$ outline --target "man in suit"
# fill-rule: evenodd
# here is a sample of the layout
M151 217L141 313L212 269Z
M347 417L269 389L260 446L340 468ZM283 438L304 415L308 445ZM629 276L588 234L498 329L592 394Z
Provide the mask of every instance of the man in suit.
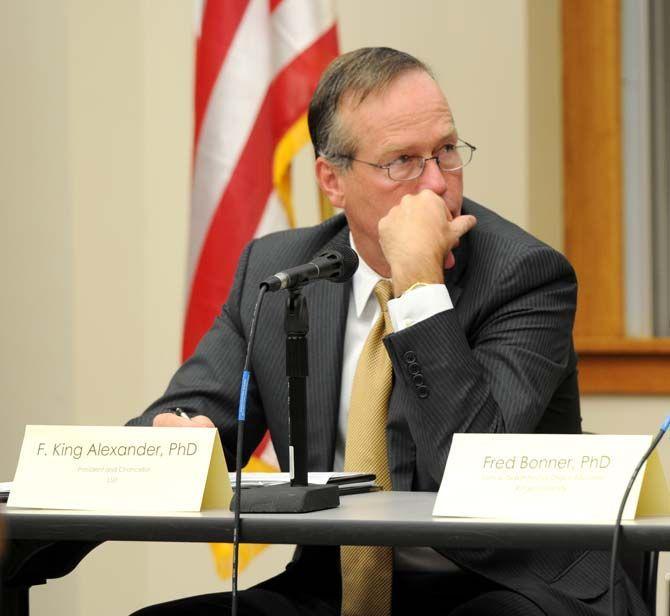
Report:
M275 272L310 260L316 252L332 246L352 244L362 261L350 285L312 284L304 289L310 312L310 374L307 393L309 470L341 469L354 454L352 442L371 439L379 418L364 415L383 399L382 454L369 463L390 489L437 491L454 432L581 432L572 326L576 302L576 280L569 263L558 253L485 208L463 197L463 170L475 148L459 138L449 105L427 67L412 56L385 48L367 48L348 53L333 62L320 81L309 110L310 131L316 154L315 173L322 189L343 214L313 228L278 233L251 242L243 253L228 301L193 356L177 372L163 397L131 424L218 427L230 469L234 467L236 409L247 336L259 282ZM607 614L607 553L480 550L367 552L354 566L346 549L302 548L286 572L240 595L241 614L377 614L434 613L465 615ZM247 412L244 460L248 459L267 428L271 433L282 469L288 468L287 425L282 318L285 297L279 293L267 296L258 326ZM225 614L229 596L217 593L148 608L140 614ZM387 392L369 398L376 367L357 385L377 323L383 330L383 353L373 357L388 364ZM620 613L645 614L641 601L621 572L616 587ZM168 411L177 407L187 410L189 420Z

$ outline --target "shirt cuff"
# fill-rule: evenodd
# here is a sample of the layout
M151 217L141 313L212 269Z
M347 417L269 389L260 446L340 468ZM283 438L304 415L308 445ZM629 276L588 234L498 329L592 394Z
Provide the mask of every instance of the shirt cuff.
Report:
M388 301L388 309L394 332L399 331L431 317L440 312L452 309L453 305L448 290L444 284L430 284L425 286L421 286L404 293L401 297Z

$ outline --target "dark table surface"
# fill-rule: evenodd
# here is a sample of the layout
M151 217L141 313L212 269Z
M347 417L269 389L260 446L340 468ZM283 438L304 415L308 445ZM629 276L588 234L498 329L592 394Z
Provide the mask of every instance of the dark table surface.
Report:
M612 524L558 523L536 523L432 517L435 493L399 492L378 492L343 496L339 508L304 514L243 514L241 537L242 542L283 543L287 544L429 546L468 548L489 547L563 549L573 547L606 550L611 546ZM87 542L120 541L228 542L232 540L233 515L227 510L212 510L196 513L140 514L134 513L115 514L102 512L8 509L2 504L0 514L5 514L11 541L83 541ZM622 540L627 546L642 550L670 550L670 517L651 517L623 523Z

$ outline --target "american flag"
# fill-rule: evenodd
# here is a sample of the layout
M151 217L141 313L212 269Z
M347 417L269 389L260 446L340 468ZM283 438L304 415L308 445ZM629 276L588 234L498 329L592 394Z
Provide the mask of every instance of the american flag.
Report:
M196 58L194 155L189 247L188 282L189 294L185 319L182 354L184 359L189 357L218 314L227 297L241 250L252 238L296 224L291 198L290 167L295 154L309 141L306 116L308 104L322 72L338 52L335 22L330 0L206 0L200 8ZM265 470L275 457L267 436L252 459L251 469ZM217 552L219 572L227 577L230 558ZM245 565L245 552L240 552L240 566Z

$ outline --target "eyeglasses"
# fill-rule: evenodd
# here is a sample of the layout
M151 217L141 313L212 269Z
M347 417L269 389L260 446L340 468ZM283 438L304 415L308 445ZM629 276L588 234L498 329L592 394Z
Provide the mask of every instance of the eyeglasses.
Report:
M418 156L409 156L403 155L388 163L382 164L365 161L346 155L335 154L330 157L342 158L361 163L377 168L386 170L390 179L396 181L408 181L413 180L421 176L428 161L435 160L439 168L444 171L451 172L461 169L471 162L474 152L477 148L469 143L459 139L457 144L448 144L442 147L435 156L425 158Z

